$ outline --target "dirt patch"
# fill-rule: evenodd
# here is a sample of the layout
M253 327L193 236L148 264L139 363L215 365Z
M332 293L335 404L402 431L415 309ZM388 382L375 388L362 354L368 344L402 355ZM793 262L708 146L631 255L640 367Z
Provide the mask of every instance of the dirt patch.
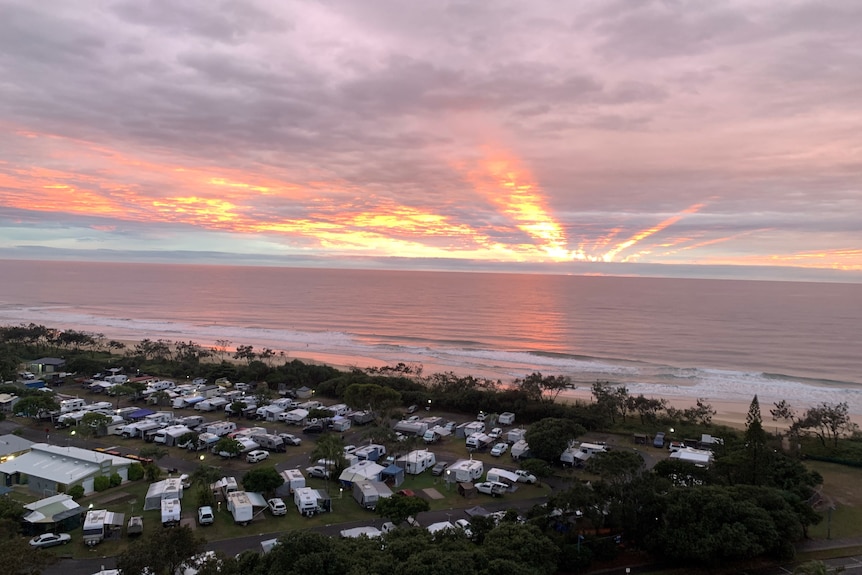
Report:
M423 493L430 499L442 499L445 497L437 489L433 488L427 488L423 489Z

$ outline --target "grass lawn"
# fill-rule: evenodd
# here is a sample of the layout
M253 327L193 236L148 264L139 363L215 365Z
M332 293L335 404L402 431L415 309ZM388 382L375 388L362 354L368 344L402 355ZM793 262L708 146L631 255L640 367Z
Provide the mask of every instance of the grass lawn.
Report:
M820 473L824 479L822 490L825 499L834 505L830 523L828 515L828 502L817 509L824 517L823 521L809 530L811 538L826 539L828 530L832 539L838 539L862 536L862 490L858 487L862 479L862 469L830 463L814 461L807 461L806 466Z

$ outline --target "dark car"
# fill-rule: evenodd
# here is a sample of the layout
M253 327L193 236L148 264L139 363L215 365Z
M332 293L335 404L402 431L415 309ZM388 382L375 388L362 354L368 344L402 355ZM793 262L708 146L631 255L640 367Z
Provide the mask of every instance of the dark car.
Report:
M654 447L659 448L663 448L665 441L665 432L657 432L653 440Z
M442 475L448 467L448 462L443 461L439 461L433 466L432 471L432 475L437 476Z
M324 433L325 429L324 425L320 423L312 423L303 428L302 431L305 434L315 434Z

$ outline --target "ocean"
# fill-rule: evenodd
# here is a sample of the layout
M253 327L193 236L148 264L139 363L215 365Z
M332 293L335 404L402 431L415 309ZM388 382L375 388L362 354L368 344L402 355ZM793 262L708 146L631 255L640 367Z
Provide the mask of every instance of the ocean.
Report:
M0 325L35 324L104 334L108 339L166 339L214 346L218 340L284 352L286 358L319 358L334 364L360 367L421 363L425 374L448 371L510 382L534 372L567 375L582 389L599 379L626 385L634 394L747 402L757 392L767 418L769 404L782 398L799 407L847 401L854 415L862 411L862 285L854 284L473 273L27 261L1 261Z

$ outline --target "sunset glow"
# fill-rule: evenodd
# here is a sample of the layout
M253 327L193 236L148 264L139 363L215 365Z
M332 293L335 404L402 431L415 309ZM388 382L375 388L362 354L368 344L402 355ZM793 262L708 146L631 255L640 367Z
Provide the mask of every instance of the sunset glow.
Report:
M862 269L858 220L862 197L853 151L862 148L862 132L850 129L862 119L850 79L855 60L841 55L861 46L851 19L824 16L817 27L807 11L841 12L814 2L726 5L691 14L682 6L636 4L621 12L541 1L503 12L477 4L468 15L445 3L426 6L420 24L407 8L358 7L337 1L329 7L250 0L245 18L223 29L204 25L220 11L163 13L150 6L76 6L49 0L37 3L14 3L0 23L1 70L6 88L0 103L0 258L109 256L122 261L138 257L229 258L275 265L302 263L395 267L481 268L568 273L661 273L664 266L735 266L743 278L754 265L792 279L793 268L852 274ZM827 78L803 72L806 62L832 61L836 72ZM552 22L578 23L576 34L551 26ZM479 43L454 41L458 38L485 38ZM656 45L654 35L675 40Z

